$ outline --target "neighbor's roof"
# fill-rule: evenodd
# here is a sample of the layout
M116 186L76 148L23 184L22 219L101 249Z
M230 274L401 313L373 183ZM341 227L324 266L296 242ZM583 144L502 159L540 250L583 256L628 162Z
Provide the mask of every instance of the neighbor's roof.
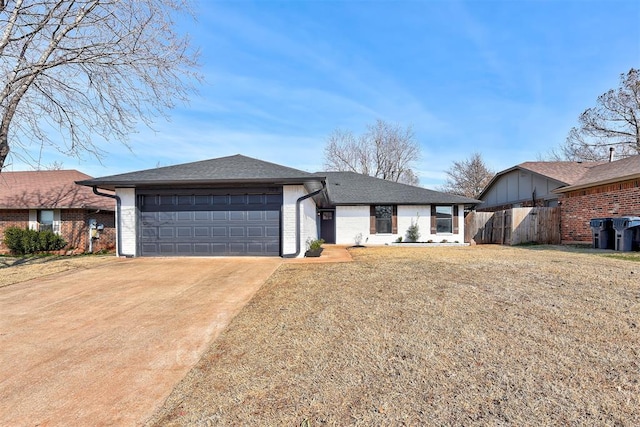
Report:
M481 199L488 191L500 178L506 174L516 170L525 170L554 180L565 185L571 185L579 180L592 168L604 163L602 162L581 162L559 161L539 161L535 162L524 162L512 167L497 173L483 190L479 196Z
M469 205L483 203L478 200L399 183L352 172L318 172L317 175L326 177L327 196L331 204L338 205L346 205L361 204L365 205L376 204L396 204L415 205L438 204L464 204Z
M593 186L617 182L640 177L640 155L634 155L626 158L611 162L602 163L590 168L581 178L575 181L568 186L556 189L555 191L560 193Z
M90 176L75 170L52 170L50 171L25 171L13 172L1 171L0 176L0 209L97 209L115 211L115 200L93 194L92 190L75 184L75 181L90 179Z
M299 170L260 160L240 155L224 157L190 163L175 165L103 177L78 182L78 184L115 190L115 187L130 187L168 185L196 185L219 184L256 183L273 184L319 182L321 177Z

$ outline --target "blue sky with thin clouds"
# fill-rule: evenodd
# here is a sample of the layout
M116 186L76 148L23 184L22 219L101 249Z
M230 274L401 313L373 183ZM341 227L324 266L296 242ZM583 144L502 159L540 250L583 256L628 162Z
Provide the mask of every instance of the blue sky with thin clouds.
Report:
M131 138L131 151L115 143L104 147L108 153L101 163L89 158L77 161L46 152L43 163L62 162L65 168L76 168L95 177L240 153L308 171L323 169L323 150L327 136L337 127L360 133L378 118L414 128L423 155L416 167L422 185L433 189L444 182L444 171L454 162L479 151L492 169L502 170L524 161L536 160L561 144L583 110L594 105L599 94L618 86L620 74L640 65L640 1L628 1L209 1L203 0L196 6L198 21L184 26L201 52L205 83L190 103L171 112L171 122L157 120L154 132L143 128Z

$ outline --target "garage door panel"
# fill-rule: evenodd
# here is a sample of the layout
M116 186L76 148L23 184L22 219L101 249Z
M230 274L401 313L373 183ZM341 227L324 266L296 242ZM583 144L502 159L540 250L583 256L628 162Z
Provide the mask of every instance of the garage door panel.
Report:
M211 212L212 221L228 221L229 217L229 212L227 211L215 211Z
M195 212L191 211L182 211L176 213L176 217L177 221L188 221L190 222L194 220Z
M210 244L208 243L194 243L193 246L194 254L200 254L209 255L211 250L210 248Z
M176 234L176 230L174 227L170 227L162 226L163 227L159 227L158 234L159 238L170 238L168 239L174 238Z
M194 237L203 237L207 238L211 236L211 228L209 227L204 227L196 226L193 228L194 232Z
M229 227L229 237L245 237L246 233L246 229L243 227L238 227L232 226L234 227Z
M183 238L185 237L188 238L194 237L194 229L191 227L177 227L176 230L176 237Z
M246 212L244 211L233 211L229 212L229 220L232 221L245 221L246 219Z
M264 221L264 211L248 211L247 214L247 220L250 221Z
M228 235L228 229L225 227L212 227L214 237L227 237Z
M141 255L265 255L276 256L280 254L280 213L282 202L282 194L230 194L226 195L212 194L178 194L174 195L144 195L140 197L140 245Z
M264 237L265 235L264 228L262 227L247 227L247 237Z

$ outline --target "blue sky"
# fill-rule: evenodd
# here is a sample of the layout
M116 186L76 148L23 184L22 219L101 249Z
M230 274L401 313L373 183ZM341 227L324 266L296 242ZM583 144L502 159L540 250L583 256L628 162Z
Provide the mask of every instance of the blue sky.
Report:
M337 127L360 133L378 118L413 128L422 149L422 159L415 165L422 185L432 189L442 184L451 162L467 158L479 151L490 168L499 171L524 161L535 160L561 144L583 110L594 105L599 94L618 86L620 74L640 65L640 1L209 1L203 0L196 6L197 22L184 27L201 50L202 69L206 82L190 103L171 112L171 122L156 121L155 132L142 128L131 139L132 152L117 144L108 144L102 164L90 158L80 161L45 152L45 163L60 161L64 167L99 176L207 159L239 153L308 171L323 169L323 150L327 136ZM14 171L21 168L14 158Z

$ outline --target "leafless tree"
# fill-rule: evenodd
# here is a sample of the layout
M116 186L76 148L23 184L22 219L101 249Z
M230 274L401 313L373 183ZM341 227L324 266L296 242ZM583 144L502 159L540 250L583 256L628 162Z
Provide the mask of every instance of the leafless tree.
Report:
M420 182L411 165L420 158L420 148L411 127L404 127L381 120L377 120L374 124L369 125L364 135L356 136L350 131L337 129L329 136L325 150L325 169L336 171L351 171L392 181L415 185Z
M496 174L488 168L479 153L474 153L470 158L460 161L454 161L451 167L446 171L447 179L445 183L439 190L449 193L473 198L477 198L493 177Z
M554 157L575 161L589 161L606 160L609 156L609 148L613 147L617 157L624 157L640 153L640 70L631 68L629 72L621 74L620 85L617 90L612 89L598 97L596 107L586 109L579 117L579 126L572 128L559 154Z
M154 118L165 115L178 102L186 100L200 78L197 68L198 53L191 48L188 37L178 33L174 20L177 16L193 16L186 0L0 0L0 171L11 151L16 157L33 145L58 150L70 156L80 157L87 153L100 157L104 153L96 139L115 140L127 144L127 138L140 120L149 126Z

